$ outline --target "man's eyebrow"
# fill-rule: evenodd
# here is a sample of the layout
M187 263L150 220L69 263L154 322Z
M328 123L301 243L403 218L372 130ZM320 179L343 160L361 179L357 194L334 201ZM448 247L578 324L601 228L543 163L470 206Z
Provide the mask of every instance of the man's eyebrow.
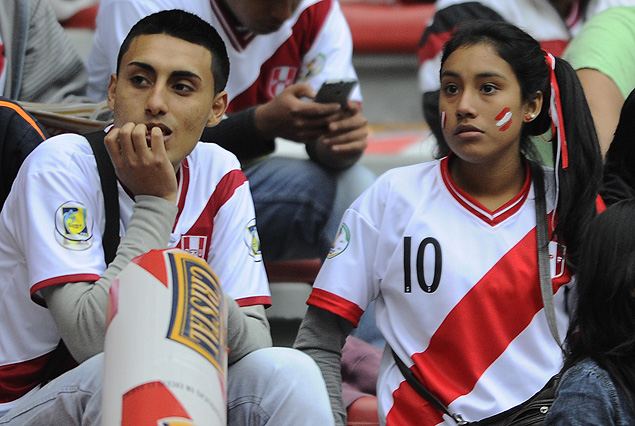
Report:
M170 76L173 78L194 78L199 80L202 81L202 78L197 74L193 72L184 70L176 70L178 71L173 71Z
M154 67L147 63L135 61L131 61L133 62L128 63L126 67L136 66L146 70L154 73L155 71Z
M202 78L197 74L191 71L183 70L175 70L170 75L171 78L194 78L202 81ZM135 66L151 72L156 73L155 68L151 65L147 63L136 61L131 61L126 67Z

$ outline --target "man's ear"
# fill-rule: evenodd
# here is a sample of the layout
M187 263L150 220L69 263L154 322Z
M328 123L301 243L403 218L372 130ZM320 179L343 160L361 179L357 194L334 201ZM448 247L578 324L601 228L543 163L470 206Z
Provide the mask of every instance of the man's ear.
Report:
M117 82L117 76L116 74L112 74L110 78L110 80L108 88L108 93L107 104L109 108L110 109L114 111L115 99L115 94Z
M224 115L228 105L227 100L228 96L225 91L220 91L214 98L211 112L206 125L209 127L214 126L220 122Z

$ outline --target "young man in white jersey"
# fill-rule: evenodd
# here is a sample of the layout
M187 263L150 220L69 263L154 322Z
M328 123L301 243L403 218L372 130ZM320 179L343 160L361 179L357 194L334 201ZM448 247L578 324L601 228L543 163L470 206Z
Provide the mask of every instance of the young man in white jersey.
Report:
M261 230L264 261L325 257L344 209L372 182L374 175L357 163L367 144L366 120L361 113L361 93L358 87L352 94L351 100L343 110L338 104L320 104L308 101L326 79L357 78L352 63L352 41L350 31L337 0L285 0L264 2L260 0L102 0L99 7L94 44L87 62L89 73L89 94L95 100L105 99L108 78L115 71L117 47L133 23L144 16L165 9L178 8L197 14L216 28L225 42L232 67L227 86L228 100L227 117L216 126L206 128L202 140L218 143L238 157L249 181ZM271 156L275 149L275 137L305 144L310 160Z
M103 198L93 154L85 137L68 134L49 139L36 148L22 166L0 216L0 267L2 298L0 302L0 390L0 425L100 424L102 359L108 291L113 278L135 257L156 248L181 247L204 258L220 279L229 313L227 331L230 354L227 378L228 425L330 424L329 402L316 366L300 352L285 348L272 348L264 308L271 301L259 250L245 241L246 227L253 225L254 213L248 185L235 157L215 144L197 143L204 126L217 124L225 112L227 96L223 89L230 69L224 45L213 28L196 16L182 11L166 11L144 18L131 31L121 48L118 73L110 80L108 102L114 113L114 125L104 138L119 181L121 240L115 259L106 266L101 237L105 227ZM79 366L40 388L39 384L47 362L61 337ZM308 381L298 385L297 375ZM194 241L203 243L192 251ZM257 243L257 233L249 233Z

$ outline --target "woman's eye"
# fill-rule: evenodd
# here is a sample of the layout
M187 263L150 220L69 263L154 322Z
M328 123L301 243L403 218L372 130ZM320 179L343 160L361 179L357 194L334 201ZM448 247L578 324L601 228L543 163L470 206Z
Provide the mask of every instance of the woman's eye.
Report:
M482 91L487 94L493 93L497 91L498 90L495 85L487 84L482 87Z
M458 88L456 85L452 84L447 84L444 88L445 93L449 94L451 94L449 95L458 93Z

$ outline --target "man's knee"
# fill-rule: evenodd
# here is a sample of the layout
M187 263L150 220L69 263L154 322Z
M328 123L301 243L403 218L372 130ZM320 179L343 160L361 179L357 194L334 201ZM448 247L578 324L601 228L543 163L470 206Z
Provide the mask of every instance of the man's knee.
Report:
M242 374L247 373L260 376L273 376L277 377L284 376L295 378L300 374L300 377L308 372L311 374L320 372L312 358L300 351L291 348L283 347L271 347L258 350L251 353L243 358L235 364L240 370ZM233 367L230 367L230 375Z

